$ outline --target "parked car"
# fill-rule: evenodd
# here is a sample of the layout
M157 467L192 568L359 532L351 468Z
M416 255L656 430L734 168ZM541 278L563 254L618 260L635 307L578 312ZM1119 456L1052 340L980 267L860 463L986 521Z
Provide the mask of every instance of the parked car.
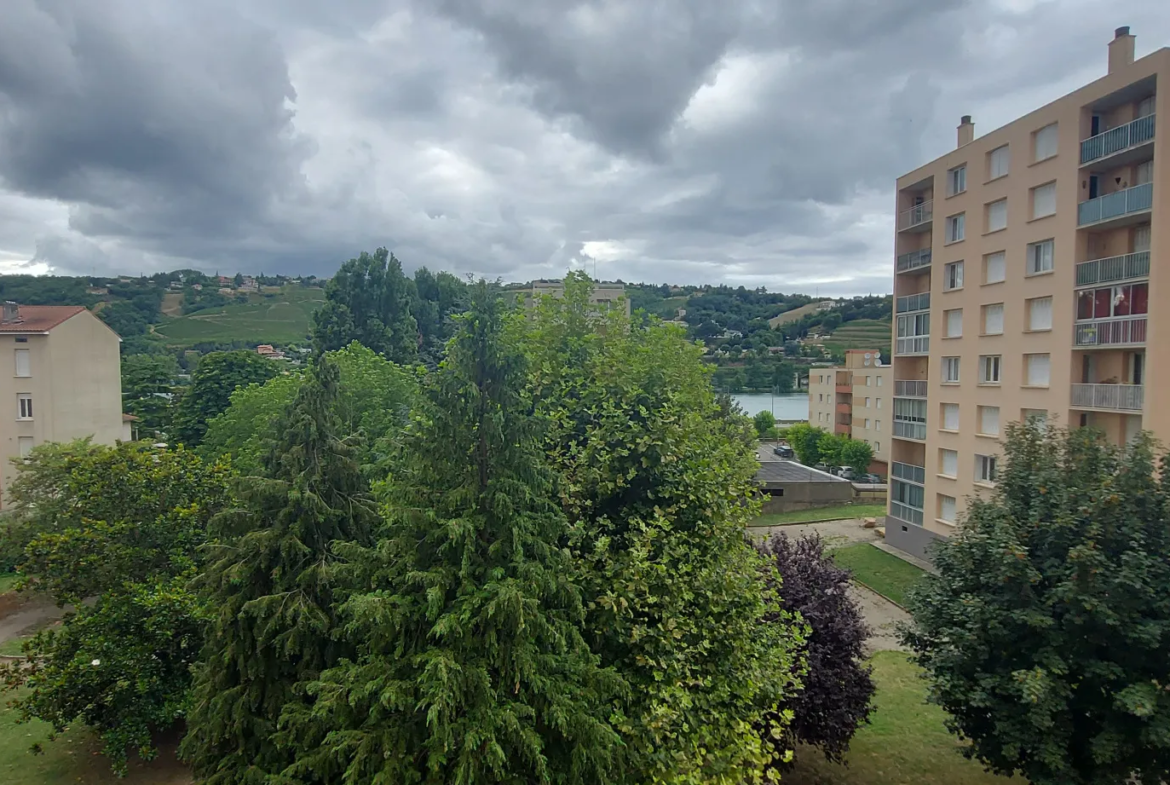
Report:
M861 477L857 482L869 484L884 484L885 480L880 476L872 473L868 473L861 476Z
M778 445L773 448L773 452L776 456L787 459L791 459L795 457L795 453L790 447L782 445Z
M835 472L837 476L847 480L854 481L861 476L850 467L843 467Z

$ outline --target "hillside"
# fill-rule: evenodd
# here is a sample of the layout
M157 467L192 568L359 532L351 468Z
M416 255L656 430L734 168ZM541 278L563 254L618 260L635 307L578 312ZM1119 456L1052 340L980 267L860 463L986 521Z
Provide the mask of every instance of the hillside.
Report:
M163 337L170 346L180 347L212 342L234 342L286 344L305 341L309 335L311 315L324 300L324 289L292 285L283 287L279 294L249 294L247 301L199 311L190 315L178 317L166 317L153 328L153 332Z
M826 304L832 304L832 300L817 301L819 302L810 303L782 313L768 320L769 326L773 328L788 323L798 320L807 315L815 313L827 307Z
M828 349L843 351L850 349L872 349L887 352L891 349L892 333L891 321L885 320L860 319L845 323L832 332L830 337L820 343Z

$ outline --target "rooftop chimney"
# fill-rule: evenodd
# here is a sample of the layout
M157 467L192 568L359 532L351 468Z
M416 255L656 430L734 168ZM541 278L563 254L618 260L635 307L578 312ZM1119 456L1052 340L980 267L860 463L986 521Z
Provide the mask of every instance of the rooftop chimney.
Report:
M957 146L960 148L972 142L974 138L975 128L970 115L962 116L960 124L957 129Z
M4 301L2 308L2 316L0 316L0 323L7 324L16 323L20 321L19 311L19 307L17 303L12 301Z
M1115 29L1115 37L1108 46L1108 73L1114 73L1133 63L1135 56L1135 37L1131 34L1128 25Z

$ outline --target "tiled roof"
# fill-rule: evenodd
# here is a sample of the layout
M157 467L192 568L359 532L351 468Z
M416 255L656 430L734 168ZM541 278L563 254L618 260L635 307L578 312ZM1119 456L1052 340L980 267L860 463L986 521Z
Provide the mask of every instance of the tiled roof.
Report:
M86 309L82 306L44 306L18 305L19 321L0 323L0 333L31 333L46 332Z

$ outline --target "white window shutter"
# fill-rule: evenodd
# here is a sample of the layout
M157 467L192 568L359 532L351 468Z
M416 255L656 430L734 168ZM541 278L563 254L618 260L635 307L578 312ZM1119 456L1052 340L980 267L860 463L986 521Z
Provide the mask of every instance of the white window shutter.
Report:
M986 262L986 282L990 284L1004 281L1006 277L1005 255L1004 252L998 252L988 256Z
M1027 356L1026 364L1027 366L1027 383L1031 386L1048 386L1050 382L1050 355L1046 354L1033 354Z
M1052 297L1034 299L1030 301L1029 329L1033 331L1042 330L1048 330L1052 328Z
M989 335L995 335L1002 334L1004 325L1002 304L995 304L986 307L985 329L985 333Z

